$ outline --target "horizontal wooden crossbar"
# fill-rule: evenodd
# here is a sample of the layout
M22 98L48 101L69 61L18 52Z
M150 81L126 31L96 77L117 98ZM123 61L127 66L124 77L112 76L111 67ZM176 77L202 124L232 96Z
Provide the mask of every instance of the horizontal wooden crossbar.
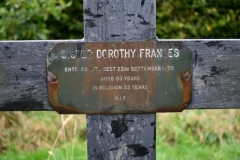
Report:
M48 52L56 43L63 42L81 42L84 40L67 40L55 41L48 40L44 41L0 41L0 111L36 111L53 110L49 105L47 91L46 64L46 57ZM178 41L182 41L191 49L194 54L193 67L193 97L192 102L186 109L206 109L229 108L240 108L240 40L223 40L176 40Z

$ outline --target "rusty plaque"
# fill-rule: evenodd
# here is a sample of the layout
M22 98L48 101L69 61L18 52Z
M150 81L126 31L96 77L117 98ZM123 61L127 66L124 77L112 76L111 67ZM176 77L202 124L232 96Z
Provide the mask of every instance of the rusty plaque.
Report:
M72 42L56 44L49 52L47 56L47 66L48 94L49 102L53 109L62 114L67 113L106 114L129 113L164 112L176 112L181 111L191 102L192 90L192 52L183 42L177 41L147 41L145 42Z

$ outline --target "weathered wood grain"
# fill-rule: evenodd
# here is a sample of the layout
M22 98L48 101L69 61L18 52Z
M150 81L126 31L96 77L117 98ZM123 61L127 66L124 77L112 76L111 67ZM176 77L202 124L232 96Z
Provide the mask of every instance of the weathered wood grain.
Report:
M213 108L240 108L240 59L240 40L207 40L193 41L189 40L184 43L194 52L193 71L193 99L191 105L188 106L188 109L197 108L203 108L208 109Z
M63 41L19 41L21 42L13 41L0 41L0 110L27 110L52 110L48 103L47 97L46 78L46 55L49 49L54 46L54 44ZM187 107L188 109L211 108L240 108L240 40L181 40L194 52L193 71L193 99L191 104Z
M47 97L46 78L46 55L49 49L54 46L54 44L63 41L7 41L0 41L0 110L52 110L48 103ZM190 109L211 108L240 108L240 40L181 40L194 52L193 71L193 99L191 104L186 108Z
M52 110L48 103L47 95L46 76L46 55L50 48L56 43L60 41L0 41L0 110L4 110L8 111L15 110Z
M111 159L126 160L137 159L139 160L144 159L148 159L152 160L156 159L155 144L155 128L156 114L123 114L119 115L87 115L87 128L88 150L88 160L97 159ZM124 1L115 0L109 1L106 0L97 2L94 0L84 0L84 18L85 24L84 33L86 41L118 41L143 40L151 37L155 37L155 12L155 0L143 1L142 2L138 0Z

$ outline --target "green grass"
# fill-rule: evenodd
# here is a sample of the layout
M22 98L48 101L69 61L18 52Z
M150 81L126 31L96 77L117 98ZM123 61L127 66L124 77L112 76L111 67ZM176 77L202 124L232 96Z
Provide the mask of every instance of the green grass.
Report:
M157 114L156 148L157 160L236 160L240 159L240 110L200 110L196 111L185 111L181 113L173 113ZM86 119L85 115L67 115L61 116L53 112L2 112L0 115L0 160L47 160L50 152L52 154L48 160L87 160L86 130ZM63 129L60 128L65 124Z
M240 159L240 140L239 142L240 134L240 114L239 110L200 110L196 111L185 111L181 113L174 113L158 114L157 119L157 142L156 144L157 160L236 160Z
M240 158L240 143L235 142L227 144L211 145L202 144L202 143L196 140L190 135L186 134L184 135L179 135L179 141L178 141L173 144L166 142L166 139L165 139L159 135L157 138L157 147L156 145L157 160L239 160Z
M157 137L157 147L156 145L157 160L240 160L240 143L234 143L222 145L213 146L209 145L204 145L200 143L193 138L188 135L180 135L180 141L173 144L168 143L164 138L159 135ZM0 160L38 160L47 159L49 155L47 148L42 149L30 152L12 152L10 151L4 154L0 154ZM74 147L73 156L71 156L72 150L72 144L67 144L67 151L69 160L87 160L87 150L86 141L82 140L77 142ZM64 145L57 148L53 151L53 156L50 157L49 160L67 160L66 150Z
M74 144L74 148L72 143L66 144L67 148L67 151L64 145L57 148L53 151L51 156L49 157L49 150L46 148L45 148L30 152L25 151L23 152L19 152L9 151L3 154L0 154L0 159L3 160L45 160L86 160L87 158L87 149L86 140L81 140Z

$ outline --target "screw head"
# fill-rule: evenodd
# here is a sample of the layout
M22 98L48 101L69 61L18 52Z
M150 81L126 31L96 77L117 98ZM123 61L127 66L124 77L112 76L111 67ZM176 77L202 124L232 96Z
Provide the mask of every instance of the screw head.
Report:
M57 78L56 77L52 77L51 80L51 82L56 82L57 80Z
M189 72L185 72L183 75L183 79L187 81L189 81L191 76L190 76Z

